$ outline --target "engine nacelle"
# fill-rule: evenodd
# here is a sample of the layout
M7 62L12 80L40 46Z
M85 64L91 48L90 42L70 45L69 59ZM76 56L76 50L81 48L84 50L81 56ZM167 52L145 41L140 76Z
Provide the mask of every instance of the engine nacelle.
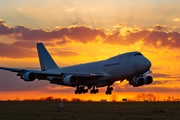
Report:
M22 79L26 81L34 81L35 79L35 74L32 72L27 72L23 74L21 78Z
M63 81L65 85L76 85L78 81L77 77L72 75L70 75L66 76L63 80Z
M141 86L144 85L144 79L142 77L138 78L135 77L128 83L134 86L135 87Z
M145 75L141 77L144 79L144 84L151 84L153 82L153 78L151 76L147 76Z

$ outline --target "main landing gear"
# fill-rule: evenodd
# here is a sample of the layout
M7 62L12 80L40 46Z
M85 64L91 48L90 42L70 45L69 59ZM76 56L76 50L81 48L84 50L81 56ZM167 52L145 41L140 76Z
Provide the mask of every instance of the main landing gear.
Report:
M90 90L92 86L90 87L88 86L88 89L87 89L84 89L85 86L77 86L75 92L75 94L80 94L84 93L84 94L88 92L88 90L89 88ZM95 94L99 92L99 90L94 88L97 86L93 86L93 87L92 91L91 89L90 91L91 94Z
M88 89L84 89L84 86L78 87L80 86L77 86L75 92L75 94L79 94L84 93L84 94L88 92Z
M106 95L110 94L109 95L113 94L112 93L113 87L108 86L107 89L106 93L105 91Z
M99 90L94 88L96 87L94 85L93 88L90 92L92 95L94 93L95 94L99 92Z
M91 87L87 86L88 87L88 89L85 89L86 86L78 86L76 87L75 94L82 94L83 92L84 94L88 92L88 89L91 89L90 91L91 94L95 94L99 92L99 90L98 89L96 89L96 86L93 86L93 89L92 86ZM105 92L106 95L111 95L113 90L113 87L111 87L109 86L107 87L107 91ZM92 89L91 88L92 88Z

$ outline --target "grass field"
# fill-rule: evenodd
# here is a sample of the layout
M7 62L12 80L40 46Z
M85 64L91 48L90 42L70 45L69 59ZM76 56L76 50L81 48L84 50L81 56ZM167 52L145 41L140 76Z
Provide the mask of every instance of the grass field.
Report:
M132 120L180 120L180 102L64 102L64 108L59 110L58 106L58 102L56 101L0 101L0 120L127 120L125 119Z

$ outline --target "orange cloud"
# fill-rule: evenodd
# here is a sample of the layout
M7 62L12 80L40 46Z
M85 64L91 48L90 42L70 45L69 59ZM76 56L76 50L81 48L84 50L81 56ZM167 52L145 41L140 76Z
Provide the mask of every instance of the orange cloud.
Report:
M76 56L80 55L76 52L74 51L66 51L68 50L64 51L66 50L60 50L62 51L58 51L55 53L51 53L51 55L62 57Z
M30 41L26 41L20 40L22 41L17 41L11 44L14 46L24 48L30 49L35 48L36 50L36 43L40 41L32 41L28 40ZM48 46L55 47L55 43L47 42L42 43L46 46Z
M180 18L177 18L173 19L173 21L178 22L180 22Z

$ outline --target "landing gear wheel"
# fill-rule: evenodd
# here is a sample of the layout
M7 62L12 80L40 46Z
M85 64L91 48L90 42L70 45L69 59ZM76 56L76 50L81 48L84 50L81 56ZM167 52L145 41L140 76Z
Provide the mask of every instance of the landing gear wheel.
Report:
M109 94L110 96L112 93L113 87L108 86L107 89L108 90L104 93L107 95Z
M88 91L88 89L85 89L85 93L89 92Z
M79 94L83 93L80 89Z
M96 89L96 93L100 92L98 91L100 90Z
M107 91L113 91L113 87L107 87Z
M110 91L106 91L105 94L107 95L111 95L113 93Z
M94 93L95 94L99 92L99 90L97 89L93 89L89 92L92 94Z
M91 90L90 92L92 95L93 91L93 90Z
M76 86L75 94L82 94L83 93L84 94L88 92L88 89L84 89L86 86L84 85L82 85L78 86L80 85ZM87 86L87 87L88 87L89 86Z

